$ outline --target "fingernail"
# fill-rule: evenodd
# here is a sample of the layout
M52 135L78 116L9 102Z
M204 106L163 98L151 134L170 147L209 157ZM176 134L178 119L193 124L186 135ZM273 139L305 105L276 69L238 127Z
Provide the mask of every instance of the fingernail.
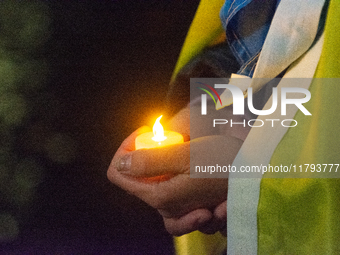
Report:
M131 166L131 161L132 157L131 154L126 154L128 155L125 155L119 159L116 165L117 169L117 171L122 172L128 172L130 170Z

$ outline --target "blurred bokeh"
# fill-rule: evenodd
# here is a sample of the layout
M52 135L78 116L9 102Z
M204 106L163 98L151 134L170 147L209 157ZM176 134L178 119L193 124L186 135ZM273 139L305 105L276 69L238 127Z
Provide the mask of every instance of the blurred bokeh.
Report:
M161 113L169 81L188 28L198 5L198 1L125 1L121 0L101 1L19 1L5 0L0 2L0 254L173 254L172 237L166 233L159 215L152 208L113 185L106 179L106 171L113 155L124 138L141 125L151 125L157 115Z

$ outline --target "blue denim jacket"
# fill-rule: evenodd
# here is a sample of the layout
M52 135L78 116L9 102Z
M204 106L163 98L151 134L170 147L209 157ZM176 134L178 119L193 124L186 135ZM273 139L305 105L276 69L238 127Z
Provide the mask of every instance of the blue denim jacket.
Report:
M241 66L238 74L244 75L252 77L254 72L257 61L270 26L271 21L275 12L276 8L280 1L281 0L226 0L226 1L220 12L220 16L223 26L226 31L227 40L234 55Z

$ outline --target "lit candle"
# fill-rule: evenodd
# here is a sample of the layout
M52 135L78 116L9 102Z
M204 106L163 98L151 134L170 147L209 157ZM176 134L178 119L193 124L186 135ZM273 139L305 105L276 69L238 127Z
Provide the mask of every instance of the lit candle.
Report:
M136 150L146 148L146 149L151 148L161 147L170 145L175 144L183 143L184 142L183 137L182 135L176 132L172 131L164 131L163 127L160 122L160 120L162 117L161 115L156 121L153 127L153 132L150 132L144 133L138 136L135 140L135 148Z

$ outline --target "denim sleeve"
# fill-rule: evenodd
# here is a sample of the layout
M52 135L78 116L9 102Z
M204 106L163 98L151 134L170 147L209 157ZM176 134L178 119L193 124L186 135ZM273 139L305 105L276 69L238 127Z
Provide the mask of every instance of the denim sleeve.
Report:
M227 40L231 50L240 65L240 68L237 73L243 75L252 77L261 50L277 6L280 0L226 0L226 1L220 12L220 16L222 24L226 32Z

